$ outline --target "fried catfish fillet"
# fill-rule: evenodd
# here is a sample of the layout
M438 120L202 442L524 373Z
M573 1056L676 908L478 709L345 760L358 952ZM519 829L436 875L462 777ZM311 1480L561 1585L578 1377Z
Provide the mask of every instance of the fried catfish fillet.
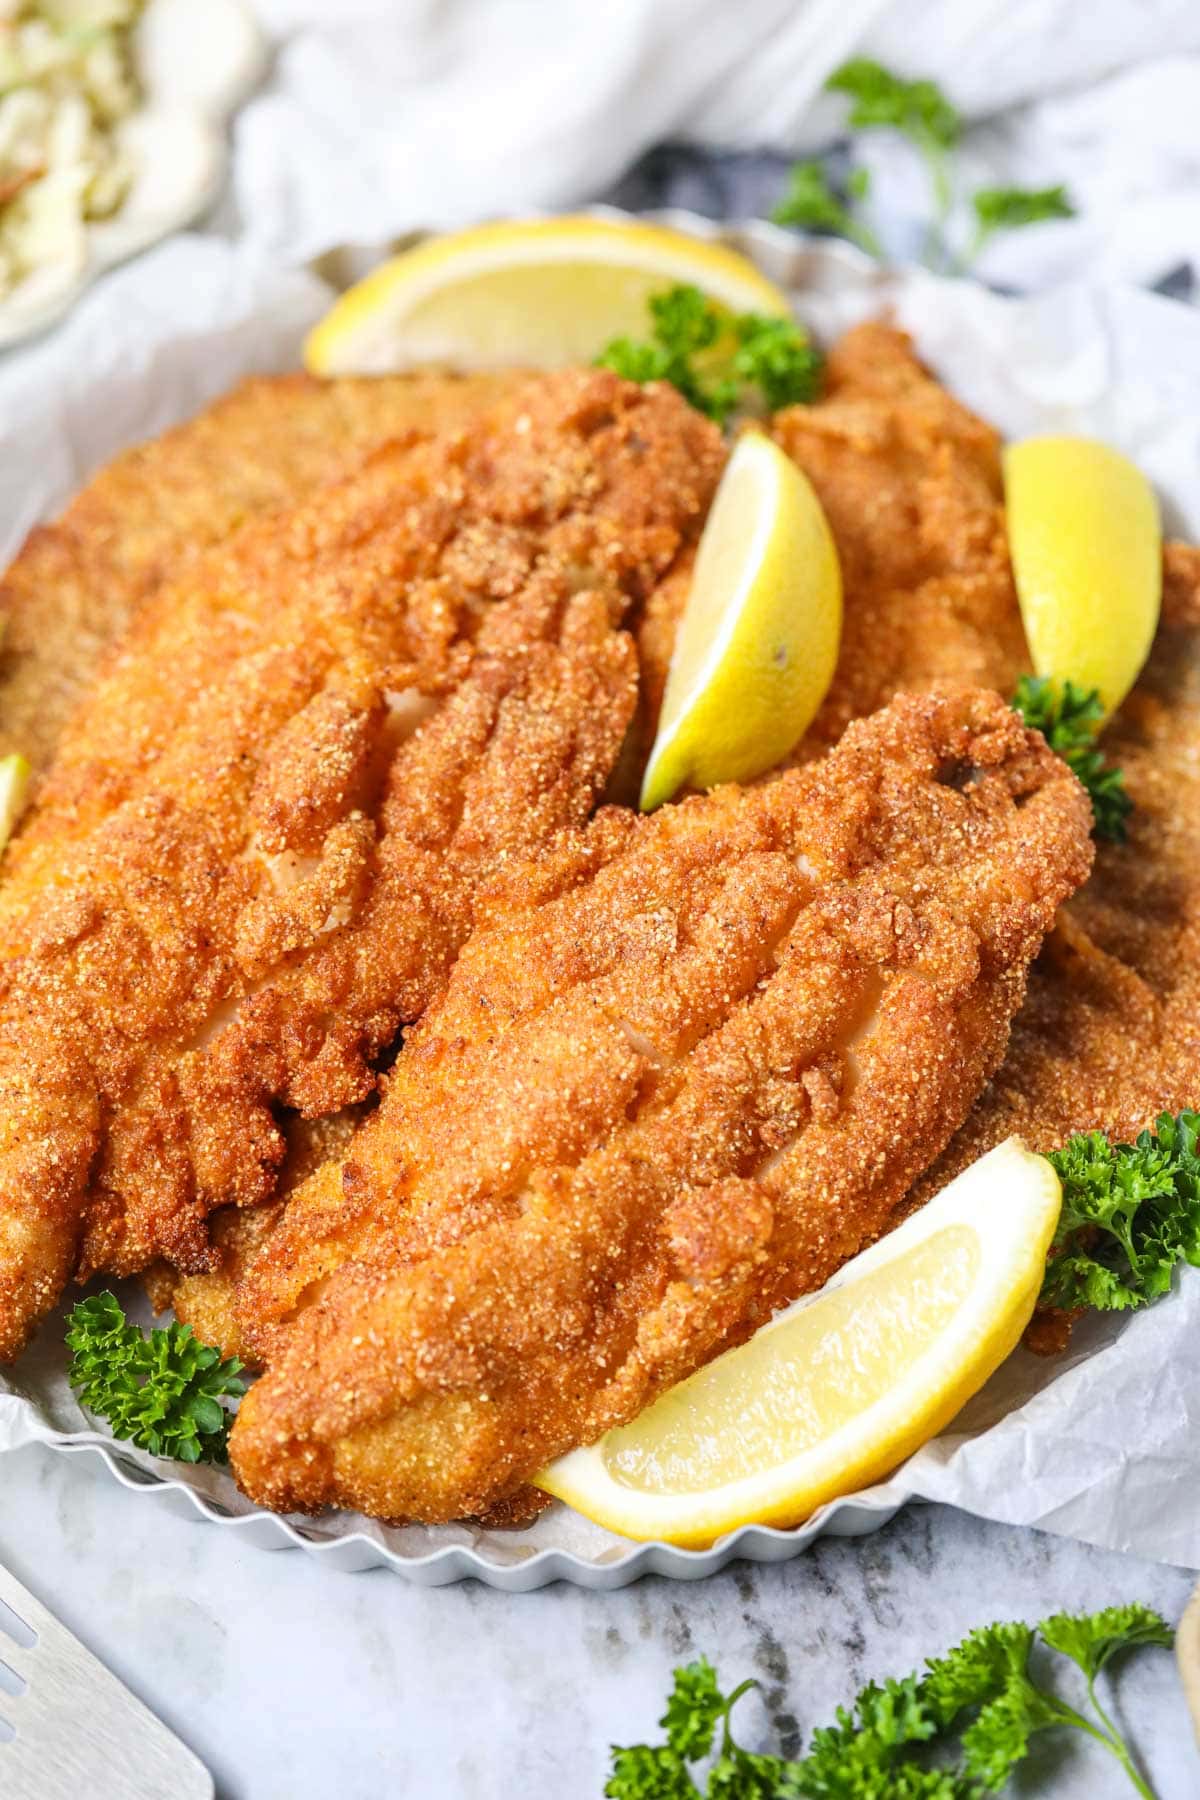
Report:
M936 1169L916 1190L917 1201L1014 1128L1038 1148L1051 1148L1075 1130L1097 1127L1127 1137L1162 1111L1193 1104L1200 1087L1200 949L1194 869L1200 859L1200 639L1200 550L1175 542L1164 551L1163 626L1150 666L1104 739L1113 759L1123 766L1136 807L1128 846L1100 844L1095 877L1065 911L1035 966L1004 1064ZM834 689L799 758L814 756L856 709L889 699L898 678L919 690L938 678L967 676L1011 692L1028 664L1007 554L997 435L944 390L921 365L905 335L877 322L850 331L830 352L828 391L814 407L790 409L775 421L774 434L812 478L832 519L847 583L842 653ZM647 600L638 625L645 727L651 732L691 570L685 555ZM238 1240L260 1235L244 1214L226 1222L230 1284L247 1261ZM621 792L636 795L639 770L635 753ZM202 1276L206 1298L219 1281Z
M319 486L343 476L370 451L393 438L408 443L464 427L528 378L509 372L492 375L416 375L320 382L302 374L248 379L193 419L116 457L79 493L56 522L35 528L0 583L0 614L6 627L0 654L0 754L22 752L39 773L49 765L68 719L82 699L104 653L129 624L140 605L188 560L227 538L251 517L296 503Z
M1092 879L1064 910L1031 974L1027 1001L1014 1025L1009 1055L926 1184L930 1190L1013 1131L1020 1131L1037 1150L1056 1148L1075 1132L1097 1129L1126 1142L1161 1113L1194 1107L1200 1094L1200 634L1183 624L1160 631L1149 665L1102 739L1107 754L1123 769L1134 806L1125 843L1099 843ZM1170 616L1183 620L1189 615L1181 603Z
M198 1339L219 1347L224 1357L236 1356L253 1367L257 1354L246 1341L234 1307L239 1283L254 1253L279 1222L287 1196L326 1163L344 1155L367 1113L366 1105L314 1120L291 1114L283 1128L286 1147L274 1198L246 1209L227 1205L214 1213L209 1223L213 1268L201 1272L182 1275L165 1261L150 1265L141 1280L156 1313L172 1308L179 1322L191 1325Z
M844 596L842 641L833 685L799 751L801 757L816 755L839 738L850 720L871 713L897 693L956 679L1010 692L1028 661L1007 551L998 434L936 381L917 359L907 335L875 320L850 330L829 350L824 391L816 404L792 407L775 416L771 435L811 480L830 522L841 562ZM650 740L688 587L683 572L652 595L639 621L639 653L644 670L643 737Z
M1076 1131L1095 1129L1126 1139L1166 1111L1194 1105L1200 1090L1200 587L1200 549L1176 542L1164 546L1163 617L1150 663L1102 739L1105 752L1124 771L1134 810L1125 844L1100 843L1092 879L1064 910L1034 968L1005 1062L946 1155L914 1197L924 1199L975 1157L1017 1130L1037 1149L1052 1149ZM919 689L948 678L981 680L1009 695L1028 663L1007 548L997 435L935 382L902 333L876 322L849 332L830 354L828 394L816 408L792 408L776 420L776 437L814 482L832 522L845 574L846 623L836 681L801 755L838 732L846 716L886 699L894 684ZM674 588L668 584L648 602L648 614L663 619Z
M1135 807L1126 844L1099 844L1094 876L1065 910L1036 965L1005 1062L943 1161L917 1190L918 1203L973 1158L1017 1129L1038 1149L1051 1149L1076 1131L1096 1128L1127 1139L1165 1110L1195 1105L1200 1088L1200 694L1200 548L1174 542L1164 546L1163 620L1150 663L1103 738L1104 751L1123 771ZM802 761L836 738L849 717L885 702L897 687L921 690L942 679L978 680L1009 694L1029 666L1007 549L997 434L943 388L919 362L906 335L874 321L848 332L831 350L826 391L816 406L791 408L775 419L773 434L814 483L832 523L844 574L845 618L838 672L823 708L797 754ZM688 579L682 568L655 590L638 629L646 710L655 716Z
M230 1446L237 1477L250 1497L283 1510L342 1504L376 1515L434 1521L483 1512L513 1493L547 1458L597 1437L832 1273L878 1231L912 1181L940 1152L1002 1056L1030 963L1059 906L1090 868L1089 805L1073 776L994 694L964 689L948 695L906 696L850 730L826 758L749 790L727 787L641 820L616 810L494 883L444 996L405 1043L378 1109L342 1159L299 1188L247 1273L241 1295L247 1317L273 1318L267 1371L242 1404Z
M13 1356L73 1269L131 1272L164 1255L186 1269L206 1266L208 1210L269 1198L284 1150L276 1106L319 1117L367 1097L380 1053L437 992L469 927L475 887L500 862L585 819L610 772L635 701L635 656L620 621L696 536L724 460L720 436L669 388L642 389L597 370L545 377L465 431L412 448L391 445L298 508L250 524L148 601L63 741L33 818L12 848L0 900L0 1355ZM429 715L397 748L417 709Z
M824 391L816 404L790 407L773 418L772 436L811 480L832 526L843 574L844 618L838 665L831 689L797 754L805 759L837 741L849 720L872 712L900 691L920 691L951 680L986 685L1008 696L1030 666L1008 553L998 432L944 388L920 362L907 335L877 319L849 330L829 350ZM638 621L638 644L643 673L641 742L649 749L691 572L683 565L649 599ZM1200 619L1200 550L1172 542L1164 549L1164 620L1169 626Z

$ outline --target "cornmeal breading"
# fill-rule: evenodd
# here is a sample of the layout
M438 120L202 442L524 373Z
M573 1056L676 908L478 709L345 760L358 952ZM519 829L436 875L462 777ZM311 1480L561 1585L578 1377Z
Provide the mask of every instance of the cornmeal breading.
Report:
M386 1517L505 1516L542 1460L615 1424L827 1274L982 1151L1014 1130L1042 1149L1093 1125L1120 1136L1200 1098L1200 549L1165 547L1163 622L1149 666L1103 738L1136 803L1127 844L1089 847L1083 791L1003 703L1029 665L1007 550L998 437L924 370L903 333L873 322L833 346L822 400L778 415L770 430L812 480L832 523L845 578L845 630L832 690L787 771L640 819L613 807L579 830L600 792L630 798L653 730L701 525L725 459L718 435L668 388L632 389L607 373L564 373L517 392L517 377L253 382L160 442L121 458L28 546L0 590L11 623L0 683L9 746L56 758L0 888L0 1350L14 1351L70 1272L138 1270L207 1339L267 1365L234 1430L234 1465L248 1493L274 1507L345 1504ZM613 774L637 679L626 621L637 637L641 720ZM134 619L124 646L94 678L101 650ZM63 734L67 706L91 682L84 711Z
M437 1520L490 1510L560 1451L594 1440L852 1257L945 1144L1003 1053L1030 962L1059 906L1090 868L1089 803L1073 775L996 695L962 688L949 696L907 696L850 729L827 758L747 791L731 786L642 820L613 810L533 864L509 868L488 895L442 999L407 1039L377 1111L341 1159L297 1188L241 1284L246 1319L270 1320L267 1372L245 1399L230 1442L234 1468L250 1497L283 1509L342 1504L382 1516Z
M190 558L201 554L254 516L295 503L317 487L345 475L364 455L390 439L408 443L461 427L514 390L523 377L506 373L465 377L418 375L322 383L302 374L248 379L194 419L115 458L82 490L56 522L35 529L0 583L0 611L6 626L0 654L0 755L19 750L40 773L51 761L63 729L96 672L102 656L129 624L139 606Z
M1027 660L1009 564L1002 499L998 435L927 374L903 334L877 321L849 331L830 351L825 389L816 405L790 407L773 420L772 435L811 480L831 523L843 572L844 608L842 640L834 683L798 753L808 757L837 741L850 719L870 713L897 693L955 679L1010 691ZM654 594L639 622L639 650L644 672L643 713L648 740L657 713L677 623L687 596L687 572L680 572Z
M696 536L725 458L719 435L670 389L642 390L604 372L567 372L535 382L467 429L412 447L388 443L351 475L293 509L253 521L150 598L63 738L33 816L10 851L0 902L0 1084L7 1135L0 1149L0 1354L13 1355L73 1269L133 1272L164 1255L186 1269L206 1266L208 1211L270 1197L284 1149L276 1107L328 1115L372 1092L378 1056L438 990L468 928L476 883L500 863L586 817L610 772L634 704L636 663L620 621Z
M156 1312L172 1308L179 1321L190 1325L199 1339L219 1347L223 1356L235 1356L253 1366L258 1356L245 1338L235 1305L238 1285L253 1254L275 1228L289 1194L325 1164L344 1154L368 1110L364 1105L312 1121L293 1114L284 1127L285 1151L274 1199L246 1208L227 1206L218 1210L209 1222L213 1267L203 1272L181 1275L167 1263L153 1264L142 1279Z
M1095 1129L1127 1141L1162 1112L1194 1108L1200 1101L1200 650L1194 631L1161 630L1149 665L1104 737L1105 750L1123 768L1134 805L1127 843L1099 843L1092 878L1064 910L1034 970L1006 1060L940 1164L913 1197L919 1201L967 1162L1016 1130L1036 1149L1054 1149L1074 1132Z

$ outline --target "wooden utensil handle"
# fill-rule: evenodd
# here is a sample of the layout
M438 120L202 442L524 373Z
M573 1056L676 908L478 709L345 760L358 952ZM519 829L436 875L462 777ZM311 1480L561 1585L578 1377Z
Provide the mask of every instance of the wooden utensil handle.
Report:
M1182 1684L1198 1741L1200 1744L1200 1583L1198 1583L1185 1610L1178 1629L1176 1640L1176 1655Z

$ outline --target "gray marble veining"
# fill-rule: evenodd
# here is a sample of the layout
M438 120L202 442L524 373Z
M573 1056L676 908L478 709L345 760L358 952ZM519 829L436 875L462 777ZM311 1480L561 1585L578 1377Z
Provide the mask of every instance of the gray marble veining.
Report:
M1189 1574L927 1507L911 1508L877 1536L855 1541L824 1540L795 1562L770 1568L739 1564L706 1582L684 1586L653 1578L610 1595L561 1586L515 1597L470 1584L432 1590L409 1586L384 1571L342 1576L295 1554L254 1552L217 1531L129 1503L118 1487L78 1463L31 1448L6 1458L0 1500L0 1557L210 1764L221 1800L566 1800L601 1796L609 1742L653 1738L674 1664L705 1652L731 1682L753 1673L762 1685L741 1719L747 1740L794 1748L868 1677L902 1673L984 1621L1141 1598L1177 1618L1192 1583ZM1116 1695L1162 1800L1197 1800L1200 1769L1170 1657L1149 1651L1119 1676ZM1101 1751L1047 1741L1017 1793L1055 1800L1102 1800L1128 1791Z

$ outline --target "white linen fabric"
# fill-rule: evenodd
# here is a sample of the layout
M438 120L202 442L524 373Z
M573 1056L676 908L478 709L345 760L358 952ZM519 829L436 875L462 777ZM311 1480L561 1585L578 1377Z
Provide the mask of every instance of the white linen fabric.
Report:
M572 206L598 198L648 147L671 138L718 148L812 151L835 139L845 118L844 102L821 91L828 74L848 55L862 53L940 82L970 122L962 184L1066 182L1081 210L1075 221L1036 227L994 240L980 271L995 281L1027 288L1085 276L1156 281L1185 261L1200 263L1200 6L1187 0L883 0L577 0L258 0L258 12L278 47L271 81L243 111L235 135L235 190L240 230L249 242L291 262L306 261L337 244L380 245L413 228L451 226L489 215ZM877 220L889 252L902 259L914 253L929 206L918 157L891 134L872 134L861 146L875 179Z

